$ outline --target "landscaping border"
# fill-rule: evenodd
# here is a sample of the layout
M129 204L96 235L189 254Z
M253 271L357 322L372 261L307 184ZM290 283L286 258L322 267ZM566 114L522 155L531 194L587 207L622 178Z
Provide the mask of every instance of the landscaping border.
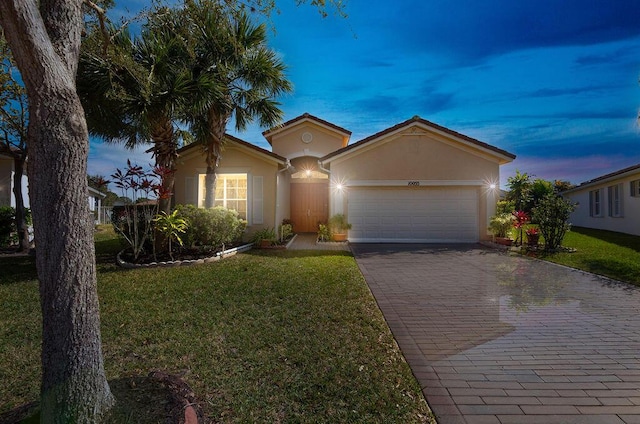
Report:
M205 258L190 260L167 261L157 262L153 262L146 264L135 264L124 261L121 256L125 250L119 252L116 258L116 264L121 267L127 269L151 268L164 267L187 266L215 262L224 258L229 257L242 252L247 251L253 248L253 242L223 251L217 253L213 256Z

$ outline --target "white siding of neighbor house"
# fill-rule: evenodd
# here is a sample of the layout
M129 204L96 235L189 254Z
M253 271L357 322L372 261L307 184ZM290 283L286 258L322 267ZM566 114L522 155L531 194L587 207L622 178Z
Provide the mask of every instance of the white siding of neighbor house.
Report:
M621 176L612 180L599 182L595 184L572 190L564 194L564 197L578 204L570 219L570 223L574 226L606 230L636 235L640 235L640 197L631 196L631 182L640 180L640 169L636 173L629 175ZM613 186L621 184L622 216L611 216L610 209L609 187ZM590 199L590 192L600 190L601 211L600 216L591 216Z

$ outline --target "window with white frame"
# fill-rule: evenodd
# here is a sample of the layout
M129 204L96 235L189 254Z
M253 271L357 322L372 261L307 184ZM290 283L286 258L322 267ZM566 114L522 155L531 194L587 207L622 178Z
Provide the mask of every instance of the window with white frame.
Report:
M602 189L594 190L589 192L590 216L593 217L602 217Z
M248 196L247 173L232 173L227 174L217 174L215 197L215 206L221 206L232 210L236 210L242 219L247 219L247 203ZM199 207L205 207L206 189L206 174L200 174L199 179L200 190L199 203Z
M630 195L633 197L640 197L640 180L635 180L630 182Z
M618 184L607 188L608 193L608 213L610 217L622 217L623 215L622 184Z

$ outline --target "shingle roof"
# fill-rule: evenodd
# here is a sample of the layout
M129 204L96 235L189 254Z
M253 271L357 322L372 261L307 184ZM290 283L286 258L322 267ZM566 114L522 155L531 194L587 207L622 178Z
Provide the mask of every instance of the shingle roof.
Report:
M308 113L303 114L277 126L267 130L262 133L269 143L271 144L270 136L277 132L298 122L307 119L314 121L320 124L331 128L339 132L349 136L353 133L352 132L344 128L322 119Z
M255 145L236 137L229 134L225 134L225 138L231 141L253 150L259 153L267 155L281 162L286 163L287 159L279 155ZM198 143L191 143L178 149L178 154L183 153L192 149L198 146L203 146Z
M571 189L565 191L564 193L572 192L572 191L581 189L595 184L604 181L635 171L640 171L640 164L636 164L617 171L612 172L595 178L581 183L577 186Z
M504 150L457 132L424 119L418 116L414 116L414 117L370 136L331 153L320 159L324 161L333 157L341 154L379 138L387 134L392 133L400 129L413 123L419 123L430 127L466 141L478 146L492 151L512 159L516 159L515 155Z

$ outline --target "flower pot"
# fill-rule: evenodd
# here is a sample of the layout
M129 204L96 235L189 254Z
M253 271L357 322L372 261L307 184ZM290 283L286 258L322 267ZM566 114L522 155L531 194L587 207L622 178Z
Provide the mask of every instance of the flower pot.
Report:
M530 234L532 235L527 235L527 244L530 246L537 246L539 241L539 234Z
M347 234L345 233L336 233L338 234L333 234L333 240L337 242L343 242L347 240Z
M271 246L272 245L272 241L268 239L262 239L260 245L261 248L267 248Z
M495 241L496 243L501 245L510 246L512 245L512 241L510 238L502 237L495 237Z

